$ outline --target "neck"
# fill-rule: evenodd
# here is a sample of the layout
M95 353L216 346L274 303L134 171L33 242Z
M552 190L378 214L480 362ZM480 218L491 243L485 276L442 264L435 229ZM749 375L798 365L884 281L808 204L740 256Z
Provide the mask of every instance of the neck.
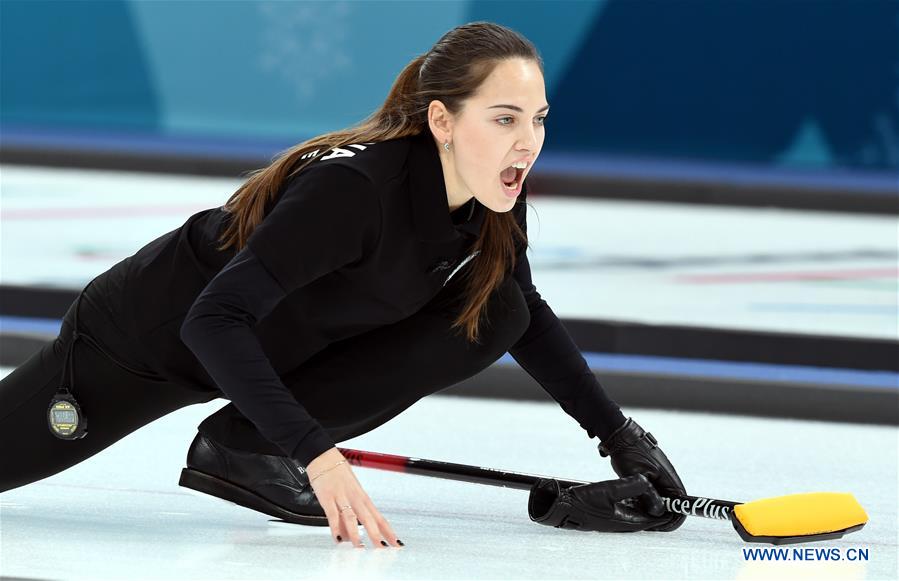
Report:
M452 152L445 151L443 147L439 145L438 149L447 197L449 211L452 212L462 206L474 197L472 193L465 193L465 189L458 181Z

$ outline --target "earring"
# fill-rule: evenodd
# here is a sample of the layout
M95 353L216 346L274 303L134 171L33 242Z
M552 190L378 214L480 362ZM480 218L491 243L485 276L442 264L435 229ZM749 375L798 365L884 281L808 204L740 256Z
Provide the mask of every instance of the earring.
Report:
M450 146L449 142L445 142L444 144L444 148L447 152L448 151L450 150Z

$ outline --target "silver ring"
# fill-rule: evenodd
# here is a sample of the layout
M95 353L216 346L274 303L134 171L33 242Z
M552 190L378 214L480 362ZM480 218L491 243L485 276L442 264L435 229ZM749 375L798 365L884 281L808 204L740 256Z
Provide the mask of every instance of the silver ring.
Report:
M339 513L342 513L344 510L351 509L353 508L349 505L346 505L346 506L339 507Z

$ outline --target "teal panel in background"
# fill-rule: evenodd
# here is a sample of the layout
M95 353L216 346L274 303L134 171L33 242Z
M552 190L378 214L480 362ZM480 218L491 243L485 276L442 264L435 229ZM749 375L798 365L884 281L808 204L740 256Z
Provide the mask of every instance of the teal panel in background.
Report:
M524 3L518 0L473 0L468 5L468 13L462 22L483 21L495 22L520 32L536 46L544 61L547 94L551 94L558 81L567 71L569 63L578 52L587 35L591 32L592 22L600 16L608 0L565 0L530 2Z
M120 0L87 1L1 0L0 6L0 122L46 127L56 126L87 129L112 126L130 130L155 130L158 126L157 89L149 72L145 56L146 44L137 32L128 3Z
M466 2L232 2L228 1L175 3L134 1L132 5L162 99L162 125L170 132L294 138L298 139L355 124L381 105L395 78L409 60L426 51L442 34L462 21Z

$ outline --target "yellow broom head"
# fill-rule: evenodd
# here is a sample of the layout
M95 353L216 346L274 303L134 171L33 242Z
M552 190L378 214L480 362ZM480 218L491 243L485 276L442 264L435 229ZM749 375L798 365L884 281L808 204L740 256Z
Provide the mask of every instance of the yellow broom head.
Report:
M802 542L838 538L846 533L858 530L868 521L867 514L851 493L816 492L783 496L758 500L735 506L733 512L733 524L744 540L752 542L767 542L775 544Z

